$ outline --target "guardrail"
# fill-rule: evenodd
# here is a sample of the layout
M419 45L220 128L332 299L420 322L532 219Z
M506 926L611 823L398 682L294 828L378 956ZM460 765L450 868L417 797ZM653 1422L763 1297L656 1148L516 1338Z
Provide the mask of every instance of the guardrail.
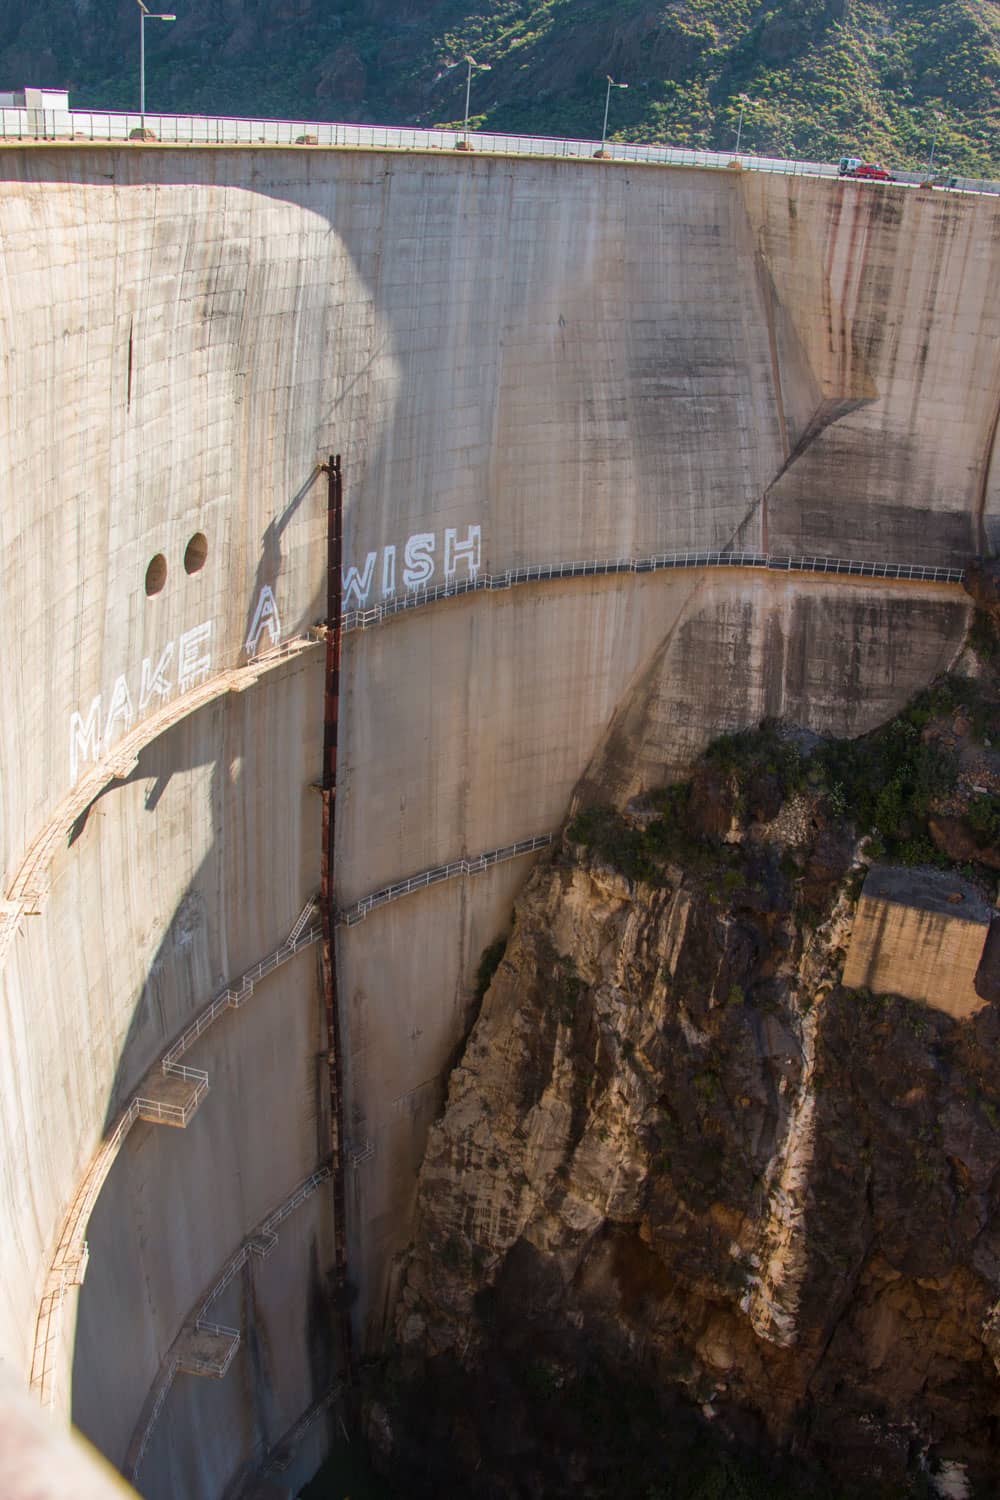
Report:
M163 1068L163 1073L193 1085L193 1090L182 1105L170 1103L138 1095L133 1102L137 1107L138 1116L148 1122L153 1122L185 1128L209 1090L208 1075L206 1071L178 1065Z
M198 1070L186 1070L178 1061L226 1009L239 1009L253 994L257 983L302 950L318 940L320 933L319 924L307 930L307 925L316 909L316 898L310 898L299 915L288 938L282 945L241 975L236 987L227 987L200 1012L161 1059L161 1069L164 1075L185 1077Z
M199 1320L196 1325L196 1330L225 1340L225 1351L221 1358L209 1358L188 1353L178 1355L176 1369L182 1372L212 1378L220 1379L225 1376L240 1345L241 1339L240 1330L224 1325Z
M219 1500L250 1500L250 1496L258 1493L260 1480L286 1471L295 1456L300 1440L317 1419L335 1403L343 1393L343 1382L337 1381L305 1411L283 1435L269 1447L258 1437L250 1453L230 1480Z
M412 151L471 149L481 152L514 156L590 159L708 168L739 168L788 175L839 178L837 164L761 156L746 152L704 150L634 142L617 142L479 131L352 124L302 119L291 120L56 109L6 108L0 111L0 139L38 141L99 141L196 146L245 145L360 148ZM948 175L948 186L966 192L1000 193L1000 182ZM923 180L921 173L900 172L898 182L913 185Z
M0 137L13 140L138 142L158 144L353 147L396 150L455 150L464 140L481 152L509 155L592 159L602 150L601 141L480 131L466 133L460 129L428 129L306 120L285 120L105 111L16 109L0 110ZM837 165L739 153L677 148L664 145L605 141L602 159L631 162L706 167L727 167L736 162L745 169L777 172L787 175L838 176Z
M136 1445L127 1457L124 1467L125 1478L135 1479L142 1462L154 1427L179 1367L179 1360L174 1356L160 1371L154 1388L152 1404L147 1416L144 1428Z
M337 1382L326 1393L313 1403L270 1452L262 1469L262 1477L269 1477L285 1471L291 1464L297 1444L312 1425L341 1395L343 1387L341 1382Z
M276 1230L285 1219L320 1186L332 1177L332 1167L324 1166L309 1176L289 1198L284 1201L271 1215L262 1222L257 1233L263 1237L274 1237Z
M476 875L498 864L547 847L551 844L553 835L548 833L483 853L470 859L464 857L443 865L432 867L405 879L371 893L338 913L338 924L350 927L364 920L372 911L385 904L443 881L463 875Z
M226 1373L240 1343L241 1331L208 1319L208 1310L227 1288L252 1255L264 1260L278 1241L274 1229L332 1176L332 1167L324 1165L299 1184L288 1197L243 1240L235 1253L227 1260L219 1276L207 1294L202 1297L172 1345L151 1388L130 1443L123 1469L126 1479L135 1482L158 1417L175 1376L180 1371L219 1379ZM191 1329L227 1339L230 1343L226 1356L222 1361L201 1360L183 1354L182 1341Z
M529 583L554 580L713 567L743 568L915 581L960 584L964 577L964 569L900 563L841 559L818 555L786 556L749 551L713 550L659 554L636 558L592 559L558 563L525 565L494 574L479 572L473 577L452 580L429 588L414 589L403 595L394 595L371 607L344 611L341 628L346 632L368 629L388 618L444 599L479 592L501 591Z
M227 988L205 1008L159 1061L162 1075L180 1079L195 1086L184 1104L171 1104L138 1093L130 1099L111 1132L96 1153L65 1219L39 1306L30 1383L44 1406L51 1408L55 1401L55 1353L61 1338L62 1306L68 1286L81 1284L88 1255L85 1230L98 1196L124 1139L138 1118L173 1126L185 1126L208 1091L208 1072L181 1064L179 1059L227 1008L238 1008L249 999L258 980L319 939L320 927L306 928L316 908L316 897L311 897L297 918L288 938L280 947L241 976L238 989Z

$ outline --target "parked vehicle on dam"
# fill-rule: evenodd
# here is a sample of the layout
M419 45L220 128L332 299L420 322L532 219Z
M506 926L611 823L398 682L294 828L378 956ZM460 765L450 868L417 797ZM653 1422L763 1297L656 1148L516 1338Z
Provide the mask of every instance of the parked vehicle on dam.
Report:
M838 165L839 176L855 179L887 181L894 181L892 174L878 163L865 163L858 158L850 157L842 157Z

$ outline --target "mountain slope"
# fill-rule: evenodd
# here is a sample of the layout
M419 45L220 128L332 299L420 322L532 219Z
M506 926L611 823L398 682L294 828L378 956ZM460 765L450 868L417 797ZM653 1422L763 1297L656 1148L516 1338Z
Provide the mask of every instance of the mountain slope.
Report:
M226 0L211 9L178 0L176 25L147 24L147 95L151 110L289 116L424 125L462 120L468 51L492 69L473 78L472 109L476 123L492 129L592 137L600 133L608 72L630 86L612 95L609 134L617 138L729 149L735 144L744 94L743 148L830 160L847 150L913 169L926 163L937 131L935 164L971 175L1000 175L1000 9L994 0L664 0L253 0ZM136 107L139 11L124 0L10 0L0 18L0 86L69 85L79 107Z

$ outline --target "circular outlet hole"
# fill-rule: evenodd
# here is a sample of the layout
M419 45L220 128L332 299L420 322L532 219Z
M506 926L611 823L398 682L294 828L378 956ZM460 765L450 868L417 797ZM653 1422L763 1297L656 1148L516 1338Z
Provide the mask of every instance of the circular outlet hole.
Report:
M201 570L205 564L208 550L208 543L205 535L199 532L193 535L187 545L184 556L184 567L187 574L191 575Z
M145 578L145 592L149 596L159 593L165 585L167 574L167 563L164 555L158 553L150 561L147 568Z

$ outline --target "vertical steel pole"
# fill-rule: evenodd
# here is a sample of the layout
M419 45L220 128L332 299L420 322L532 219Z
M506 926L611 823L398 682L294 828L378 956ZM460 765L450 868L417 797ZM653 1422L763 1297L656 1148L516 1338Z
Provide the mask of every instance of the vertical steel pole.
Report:
M322 941L321 946L327 1037L327 1062L330 1105L331 1162L334 1209L334 1285L337 1304L337 1321L345 1376L350 1380L353 1372L353 1347L347 1273L345 1159L342 1054L335 940L336 922L336 882L335 878L336 792L342 621L341 580L343 511L341 455L334 455L325 466L328 480L327 547L327 624L325 674L322 797L321 904Z
M145 129L145 71L144 48L144 28L145 14L140 8L140 104L141 128Z

